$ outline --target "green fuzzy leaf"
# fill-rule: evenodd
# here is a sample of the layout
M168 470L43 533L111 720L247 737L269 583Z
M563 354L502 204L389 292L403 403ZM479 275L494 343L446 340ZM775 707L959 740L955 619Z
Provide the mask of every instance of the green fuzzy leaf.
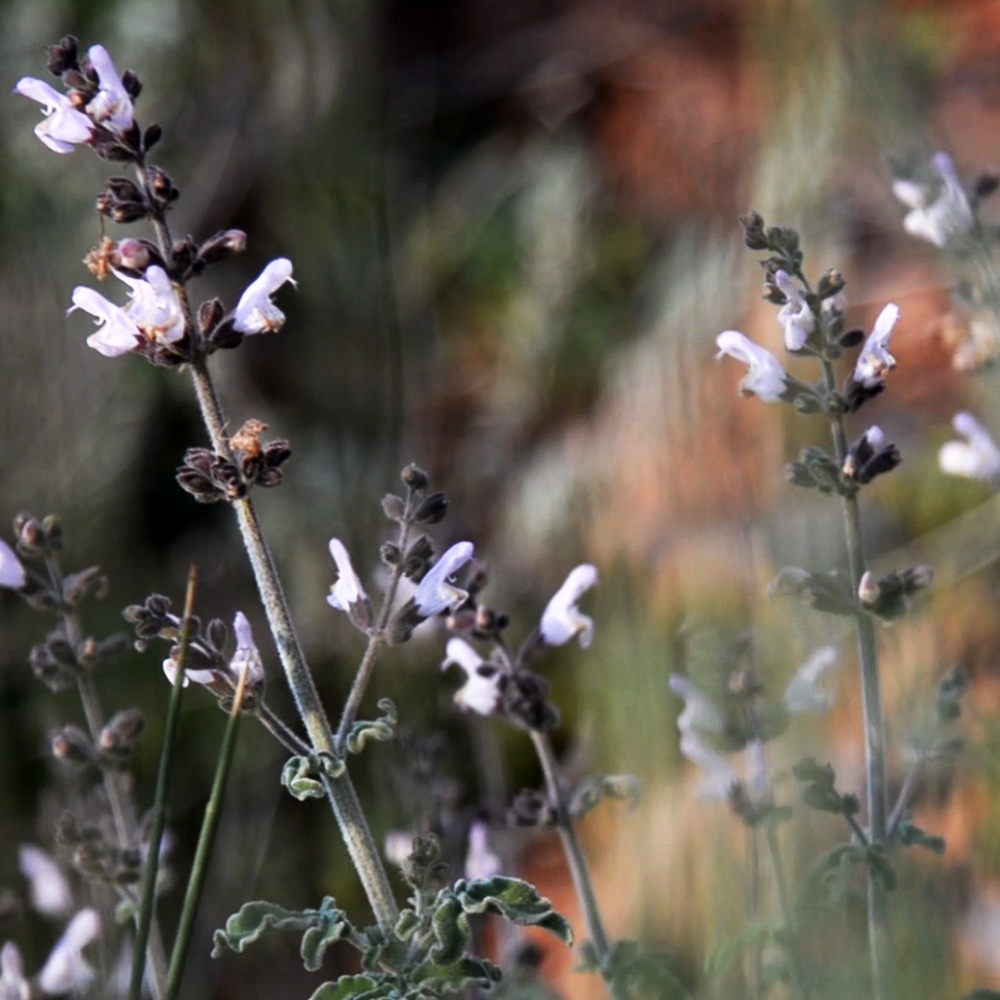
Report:
M773 940L773 929L763 923L752 923L734 937L725 940L707 954L705 961L706 975L713 979L720 979L728 974L734 963L748 947L757 950L762 949Z
M226 947L240 954L248 945L256 941L268 930L304 930L314 925L318 910L295 911L264 901L252 901L243 905L238 912L227 919L225 930L216 930L213 936L214 946L211 957L218 957Z
M324 798L326 793L322 780L323 775L334 779L344 772L345 768L344 762L334 757L330 754L322 753L307 756L294 756L287 761L282 770L281 784L288 789L291 795L301 801L312 798Z
M439 895L433 916L433 927L437 944L430 950L430 960L437 965L448 966L458 961L462 956L470 937L470 929L461 904L456 897L445 891Z
M352 997L356 1000L373 1000L380 995L378 983L372 978L362 975L346 975L341 977L335 982L329 982L324 984L311 996L309 1000L347 1000Z
M434 994L454 993L472 987L488 989L501 979L501 970L487 960L465 955L445 965L428 959L418 965L411 973L410 980L413 984L418 984L430 987Z
M407 941L421 925L421 919L414 910L407 908L402 911L394 929L394 932L397 938L402 941Z
M397 712L394 703L389 698L382 698L377 704L383 715L373 721L358 720L354 723L347 737L346 745L349 752L356 754L361 752L370 740L381 742L388 741L394 738L397 720Z
M844 811L842 797L831 788L817 783L808 786L802 793L802 801L807 805L816 810L840 815Z
M333 907L326 909L327 900L332 904L333 900L328 896L317 917L315 925L306 930L301 943L300 953L306 970L312 972L316 971L320 968L326 948L342 938L350 932L351 926L343 911Z
M596 806L605 798L610 798L627 801L629 807L635 807L641 795L641 783L635 776L626 774L598 776L586 779L574 790L569 807L571 815L575 818L580 818Z
M554 934L570 946L573 940L572 928L566 918L554 910L549 900L541 896L531 884L519 879L501 876L472 881L460 880L454 885L454 893L466 913L497 913L514 923L523 926L540 926Z
M908 820L901 822L898 829L898 837L900 842L905 845L915 845L923 847L939 855L945 854L946 842L944 838L938 835L933 835L928 833Z

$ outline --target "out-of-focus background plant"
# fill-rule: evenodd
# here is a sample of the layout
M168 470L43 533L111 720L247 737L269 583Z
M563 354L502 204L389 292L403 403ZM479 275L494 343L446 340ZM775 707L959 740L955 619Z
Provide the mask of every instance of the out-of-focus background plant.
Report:
M959 408L1000 431L996 375L962 371L969 318L948 294L956 275L935 247L906 236L890 182L947 148L965 181L998 162L1000 15L991 3L750 2L360 3L2 2L0 60L9 83L41 72L42 44L69 32L102 43L145 81L140 107L166 129L159 155L185 193L172 222L177 235L238 227L251 235L248 253L206 279L231 302L272 257L291 256L300 288L283 296L288 325L215 366L234 421L257 417L296 448L282 488L259 504L327 704L341 704L359 652L357 637L323 600L332 577L324 542L335 534L373 566L384 523L377 502L407 460L418 460L453 500L445 541L471 537L495 570L490 602L531 623L571 566L592 561L602 572L590 609L598 624L592 650L564 649L550 678L566 716L559 747L585 771L635 772L647 788L635 813L595 813L582 824L611 930L673 949L694 980L705 953L741 927L742 829L723 807L699 801L678 751L669 673L718 660L733 637L752 629L759 665L778 690L812 649L845 638L828 622L762 601L766 583L783 563L833 565L841 548L836 517L783 482L780 467L800 451L803 421L735 398L733 370L710 363L717 331L735 326L776 347L781 331L757 296L761 273L742 247L736 216L749 207L799 228L814 268L838 267L848 280L849 322L867 329L885 300L900 303L893 392L864 411L903 450L904 466L864 495L870 550L876 561L904 547L939 569L932 598L882 639L885 694L897 785L921 697L954 664L969 669L968 750L958 772L928 779L916 816L949 841L945 857L908 858L895 932L910 954L899 988L913 998L955 995L974 984L1000 986L1000 857L997 591L1000 514L987 486L942 476L935 457ZM185 448L205 443L186 381L138 363L108 362L83 346L87 321L63 314L83 273L77 261L101 234L88 205L107 173L92 156L41 156L24 101L0 101L0 284L4 365L0 366L0 513L61 511L75 563L100 563L112 584L91 631L124 629L119 610L155 589L179 599L191 560L203 568L198 610L208 618L257 604L227 513L195 504L172 481ZM246 897L292 902L359 891L319 805L295 803L277 785L278 749L245 728L191 974L223 996L308 995L291 943L215 963L207 958L210 933ZM47 757L48 731L67 714L32 678L25 659L38 625L17 600L0 594L0 885L19 889L15 845L50 836L60 778ZM444 763L469 809L478 803L475 733L453 710L438 643L417 641L387 657L375 684L416 730L448 729ZM178 865L190 854L224 716L189 699L174 786ZM835 760L841 785L860 773L859 697L848 643L833 713L794 732L802 750ZM167 691L156 656L132 654L101 678L118 702L141 705L151 723L137 777L151 789ZM403 798L387 794L399 765L392 749L366 754L357 781L380 832L407 826ZM575 911L556 846L542 837L529 850L530 876L571 918ZM569 956L550 944L543 968L573 997L601 987L569 972ZM500 731L512 788L539 781L521 742ZM813 819L793 844L805 857L823 842L825 829ZM50 929L29 917L26 948L44 956Z

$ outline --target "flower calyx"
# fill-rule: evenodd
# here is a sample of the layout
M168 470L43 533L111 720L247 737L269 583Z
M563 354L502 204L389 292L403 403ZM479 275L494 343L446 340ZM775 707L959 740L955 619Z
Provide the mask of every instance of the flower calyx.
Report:
M246 497L248 489L239 468L229 459L208 448L187 448L182 464L176 470L175 477L181 487L201 503L211 503L223 500L232 502Z

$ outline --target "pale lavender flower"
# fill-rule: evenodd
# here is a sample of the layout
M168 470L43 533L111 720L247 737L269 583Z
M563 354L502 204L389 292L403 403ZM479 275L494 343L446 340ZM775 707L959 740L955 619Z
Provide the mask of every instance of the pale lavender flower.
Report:
M853 374L853 380L868 389L872 389L883 382L885 374L895 366L895 358L888 352L888 345L891 334L900 312L897 305L890 303L880 313L871 332L864 345L857 360Z
M4 541L0 538L0 586L15 589L21 589L27 582L27 573L13 549Z
M21 844L18 850L18 869L29 882L29 897L33 908L42 915L49 917L65 917L73 907L73 895L62 868L48 852L33 844Z
M246 335L278 332L285 322L285 316L272 300L272 296L287 282L296 283L292 277L292 262L285 258L280 258L270 262L254 282L249 285L241 297L234 312L233 329Z
M14 943L8 941L0 949L0 1000L30 1000L30 985L24 974L23 961L18 948Z
M359 601L365 601L367 597L360 581L353 568L349 554L346 548L338 538L331 538L329 542L329 551L338 569L338 578L326 599L329 604L336 609L347 612L351 606Z
M502 866L500 858L489 849L487 825L481 821L476 821L470 828L468 838L468 847L465 863L464 877L470 880L481 879L489 879L501 872Z
M818 711L826 711L833 705L833 693L822 686L823 682L839 663L839 652L835 647L825 646L815 651L799 668L790 680L783 697L783 702L788 711L795 714Z
M187 687L191 682L209 687L216 682L216 672L209 669L184 669L183 686ZM177 672L177 662L172 658L168 658L163 661L162 666L164 672L171 685L175 683Z
M974 226L974 217L966 194L957 176L953 163L947 154L939 151L931 160L932 167L941 179L940 187L935 191L928 185L900 179L893 182L893 191L897 198L911 209L904 219L904 229L912 235L943 248L956 237L967 234Z
M176 291L165 271L159 266L153 265L147 269L144 278L135 278L115 270L116 276L131 287L131 300L124 309L112 303L99 293L85 286L78 286L73 292L71 312L78 308L95 316L100 330L87 338L87 344L107 357L116 357L137 349L145 341L164 344L177 342L185 336L186 326L183 308Z
M733 330L726 330L717 337L718 358L728 355L748 366L748 372L740 382L740 394L745 395L755 395L765 402L775 402L780 400L787 389L786 374L777 358L769 351L755 343L740 332Z
M590 646L593 636L594 624L591 618L579 612L577 605L583 594L598 582L598 572L592 564L581 564L573 569L557 592L549 601L543 613L540 625L540 632L543 639L549 646L559 646L578 635L580 647L585 648Z
M92 66L98 75L99 91L87 106L87 112L92 119L120 135L131 129L134 123L134 111L131 99L125 88L109 54L102 45L94 45L87 51Z
M93 980L96 972L83 956L83 949L99 936L101 928L99 913L94 909L88 908L77 913L72 919L50 954L37 979L38 988L44 993L55 995L84 991Z
M723 717L711 698L685 676L674 674L667 680L671 690L685 701L685 705L677 720L678 729L682 734L693 733L721 733L723 728Z
M432 617L447 609L452 609L462 604L468 597L468 593L448 581L454 574L473 558L474 547L471 542L463 541L455 544L442 554L420 582L415 597L416 610L425 618Z
M497 707L500 696L500 685L502 674L496 666L487 663L470 645L460 638L451 638L446 646L446 657L441 666L442 671L452 664L459 666L466 674L466 683L454 694L455 702L462 707L482 715L490 715Z
M241 675L246 671L246 684L249 689L258 688L264 684L265 674L261 657L253 639L251 627L247 618L242 612L237 612L234 618L234 631L237 647L229 665L229 669L234 685L238 682Z
M1000 449L988 431L970 413L963 411L955 414L953 421L954 430L966 441L951 441L942 446L939 452L939 464L942 472L996 483L1000 481Z
M815 325L815 317L792 277L782 270L775 272L775 283L785 296L787 301L778 312L778 320L783 329L786 348L790 351L801 350Z
M76 145L90 141L92 133L92 124L88 116L78 109L66 95L59 92L46 82L35 78L24 77L15 85L15 92L42 104L46 117L35 127L34 132L43 143L55 152L63 154L72 153Z

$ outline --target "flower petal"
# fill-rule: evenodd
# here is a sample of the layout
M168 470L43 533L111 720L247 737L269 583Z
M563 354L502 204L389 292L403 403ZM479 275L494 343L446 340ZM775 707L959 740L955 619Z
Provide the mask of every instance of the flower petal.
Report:
M572 570L561 587L549 601L542 616L540 630L543 639L550 646L561 645L578 635L580 646L585 649L590 645L593 635L593 620L579 612L577 605L583 594L598 582L598 572L592 564L582 564Z
M270 299L287 281L296 284L292 277L292 262L286 258L279 258L269 263L255 281L248 286L241 297L234 312L233 329L246 335L278 332L284 323L286 317Z
M334 608L347 612L352 604L365 600L366 595L352 565L348 551L341 541L336 538L331 538L329 542L329 551L338 569L338 578L327 597L327 602Z
M474 547L471 542L463 541L455 544L443 553L420 582L415 597L416 610L425 618L433 617L446 609L452 609L463 603L468 597L467 593L448 582L449 578L463 566L473 558Z
M4 541L0 538L0 586L15 589L21 589L27 582L27 573L13 549Z

